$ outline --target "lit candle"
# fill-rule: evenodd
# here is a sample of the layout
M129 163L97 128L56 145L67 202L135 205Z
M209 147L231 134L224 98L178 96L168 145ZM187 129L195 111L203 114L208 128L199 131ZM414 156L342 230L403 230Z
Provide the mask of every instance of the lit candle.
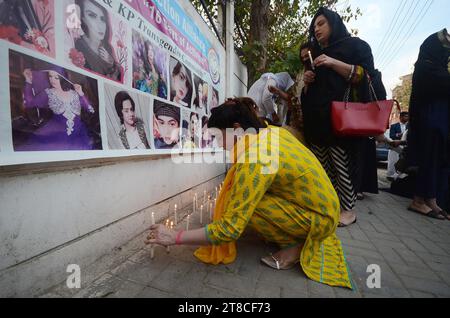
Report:
M204 193L203 202L206 202L206 190L204 190Z
M194 195L193 202L193 214L197 213L196 212L196 204L195 197Z
M174 209L174 216L175 224L176 226L178 222L177 213L177 204L175 204Z
M308 54L311 64L312 70L315 70L314 62L312 56L311 52L309 49Z
M186 232L187 231L189 231L190 218L190 214L187 215Z
M166 226L169 230L170 228L170 221L168 218L166 221ZM167 246L166 248L166 252L169 253L170 253L170 246Z
M212 203L209 204L210 214L210 219L212 223L213 218L213 214Z
M150 249L150 254L152 261L154 258L154 244L151 244ZM154 212L152 212L151 217L151 225L155 225L155 217Z
M200 224L203 224L203 205L201 205L200 208Z

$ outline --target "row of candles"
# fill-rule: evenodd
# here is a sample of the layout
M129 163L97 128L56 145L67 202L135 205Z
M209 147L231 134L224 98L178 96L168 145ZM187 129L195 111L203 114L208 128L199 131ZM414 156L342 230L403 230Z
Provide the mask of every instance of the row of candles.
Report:
M200 213L200 224L203 225L203 214L205 204L206 206L206 212L209 216L210 222L212 222L213 218L214 212L219 194L223 187L223 183L215 187L215 197L213 200L210 194L207 197L207 193L206 189L203 193L203 204L200 204L200 208L199 210L198 197L197 193L194 194L192 207L193 211L192 214L195 214L198 210ZM165 222L165 226L170 229L174 229L178 224L178 207L176 203L174 206L174 218L173 222L170 218L170 212ZM189 230L191 215L190 211L188 211L186 219L186 231L190 231ZM155 215L152 211L151 218L151 225L155 225ZM155 258L154 257L154 245L152 245L150 250L151 254L151 259ZM168 245L166 248L167 253L170 253L170 248Z

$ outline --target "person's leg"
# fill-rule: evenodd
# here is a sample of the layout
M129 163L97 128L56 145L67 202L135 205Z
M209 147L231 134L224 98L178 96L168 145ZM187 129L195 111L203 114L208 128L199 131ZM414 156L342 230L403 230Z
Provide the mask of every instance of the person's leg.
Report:
M388 154L388 158L387 175L388 180L393 180L397 178L398 176L397 172L395 168L395 164L398 162L399 158L399 154L393 150L389 150Z
M269 195L265 195L263 199L259 202L257 207L250 220L248 225L259 233L265 241L274 243L280 246L280 250L272 255L273 257L266 257L269 262L274 259L277 260L281 268L285 267L289 267L299 261L301 250L310 228L310 221L307 217L307 214L299 215L294 218L284 211L284 208L277 199Z
M356 204L357 197L351 174L350 159L349 155L346 150L341 147L336 146L331 148L332 163L336 173L337 188L336 189L340 200L341 208L340 222L342 226L348 226L356 221L356 213L353 211Z

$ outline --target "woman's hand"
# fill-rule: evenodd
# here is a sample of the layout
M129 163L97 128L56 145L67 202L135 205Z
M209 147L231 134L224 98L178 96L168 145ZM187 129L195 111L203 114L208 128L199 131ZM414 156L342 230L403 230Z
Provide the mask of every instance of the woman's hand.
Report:
M24 70L23 74L27 83L32 84L33 79L33 75L31 69L28 69L28 68Z
M176 244L176 240L177 232L166 227L166 226L160 224L158 225L152 225L150 228L150 232L147 237L145 244L156 244L164 246L169 246L174 245Z
M305 84L305 85L309 85L315 82L315 78L316 76L314 72L312 71L307 71L304 73L304 77L303 80Z
M74 88L78 95L82 97L83 95L84 97L84 93L81 85L77 84L74 84Z
M273 93L271 94L279 95L280 93L279 89L277 87L273 86L269 86L268 88L269 92Z
M317 67L323 66L328 68L332 68L334 67L336 63L336 59L330 57L324 54L322 54L314 60L314 65Z
M113 65L115 61L114 60L114 59L107 51L104 47L100 47L99 50L99 54L100 58L106 62L107 63L111 65Z

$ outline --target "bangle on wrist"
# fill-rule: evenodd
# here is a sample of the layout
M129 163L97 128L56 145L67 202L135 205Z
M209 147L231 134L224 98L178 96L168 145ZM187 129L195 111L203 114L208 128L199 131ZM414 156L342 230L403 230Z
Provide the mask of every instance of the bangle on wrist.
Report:
M176 245L180 245L182 244L181 241L181 236L184 231L185 230L180 230L182 231L179 231L176 237L175 245L176 243Z
M351 71L349 76L347 80L349 82L351 81L355 73L355 66L353 65L351 65Z

